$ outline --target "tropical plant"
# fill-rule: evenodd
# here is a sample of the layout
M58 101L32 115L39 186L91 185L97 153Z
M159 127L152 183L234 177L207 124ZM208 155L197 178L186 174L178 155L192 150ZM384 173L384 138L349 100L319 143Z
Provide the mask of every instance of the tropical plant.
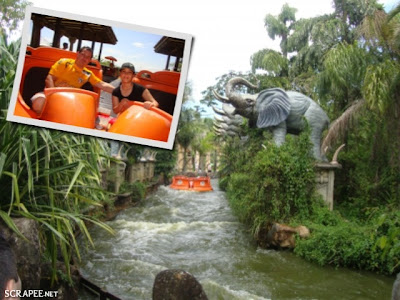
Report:
M179 123L176 138L177 143L183 148L183 165L182 172L186 172L187 167L188 163L188 154L189 148L194 140L196 136L198 129L195 121L200 118L200 113L193 109L184 107L181 111Z
M274 222L290 222L295 218L302 220L309 218L312 213L313 205L318 202L315 192L315 175L313 167L313 159L311 153L311 145L309 139L308 131L295 138L289 137L283 146L277 147L273 142L270 135L267 140L253 136L254 140L238 145L236 141L232 144L240 148L240 155L245 158L232 163L232 166L225 166L227 157L232 156L237 159L233 153L228 153L232 146L224 147L224 160L220 160L225 171L229 170L224 167L230 167L229 179L227 186L227 194L232 207L242 221L248 224L256 237L260 229Z
M288 52L288 46L287 48L288 38L292 27L296 20L295 15L297 9L291 7L287 4L284 4L282 8L281 13L276 17L270 14L266 15L264 22L268 33L269 37L274 40L277 35L282 39L280 45L282 52L284 58L287 58Z
M315 217L305 223L314 232L309 239L297 239L294 252L307 260L315 262L321 265L332 265L338 267L347 267L357 269L367 270L390 275L398 273L400 269L399 212L386 210L387 211L372 210L368 212L369 216L369 220L360 225L355 221L349 221L337 214L336 215L330 214L327 223L326 214L321 208L320 213L324 218L324 222L315 222Z
M169 177L170 177L173 170L176 164L177 156L177 155L176 151L167 150L161 149L157 149L156 161L155 168L155 174L162 174L168 178Z
M26 6L31 3L24 0L2 0L0 7L0 15L1 35L6 36L12 32L17 29L20 20L22 20L24 16Z
M12 43L8 43L6 35L0 33L0 107L5 110L8 106L9 100L11 97L12 88L15 76L17 62L21 41L20 39Z
M205 90L200 93L204 96L203 97L200 101L200 103L204 105L209 106L217 105L218 103L215 98L213 91L214 90L218 92L219 94L223 95L225 90L225 86L226 84L231 78L236 77L241 77L245 78L249 80L254 77L254 75L250 73L246 73L231 71L229 71L229 72L220 76L216 78L216 84L212 86L207 87L206 90Z
M323 207L308 202L310 210L298 209L303 213L297 216L292 209L307 202L293 198L289 192L292 187L281 190L281 185L286 186L286 182L292 183L297 194L305 187L297 184L280 162L285 160L287 169L292 169L301 159L289 162L282 147L274 153L265 141L265 134L250 130L246 142L235 139L227 139L221 158L220 186L227 190L229 201L241 220L249 224L255 233L263 223L279 220L305 224L313 230L311 239L300 241L296 253L308 259L321 263L365 269L391 274L399 271L400 252L398 236L398 210L400 205L400 125L398 118L400 111L400 98L399 33L400 24L399 5L387 15L380 4L373 0L334 0L334 13L314 18L297 20L291 24L285 48L279 52L268 49L259 50L251 58L253 72L261 70L267 71L257 75L262 87L282 87L300 91L319 102L327 111L333 121L327 134L323 148L330 145L332 150L344 142L347 146L339 158L343 168L335 173L335 213L330 212ZM287 203L281 204L280 197L288 199ZM290 54L290 60L285 59L284 51ZM261 150L260 143L266 145L267 149ZM308 179L311 186L313 180L311 174ZM273 161L274 155L279 156L279 160ZM263 152L268 152L268 157L263 157ZM301 174L310 174L303 169ZM263 173L269 174L268 178L264 178Z
M84 207L91 205L100 206L107 200L107 196L100 188L100 170L107 161L106 148L102 140L57 131L53 131L9 122L5 119L16 67L16 59L19 49L20 41L7 44L6 38L1 36L1 72L6 75L0 80L1 98L0 135L0 191L3 196L0 201L0 217L11 229L20 234L13 221L12 217L23 217L32 219L38 222L43 242L46 247L46 256L51 260L53 268L53 280L57 279L56 266L59 250L63 258L69 279L71 274L69 264L72 256L79 256L78 244L75 237L76 231L82 232L88 242L93 244L86 223L90 222L112 232L108 226L91 217L85 215L81 212Z

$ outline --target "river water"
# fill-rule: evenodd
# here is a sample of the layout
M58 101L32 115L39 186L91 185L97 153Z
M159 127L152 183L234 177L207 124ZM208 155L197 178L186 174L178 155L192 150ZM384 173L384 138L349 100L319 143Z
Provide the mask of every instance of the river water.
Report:
M103 230L93 227L91 233L96 247L83 251L81 271L85 277L115 295L123 299L151 299L154 277L161 271L167 269L182 269L194 275L201 283L209 299L249 300L272 299L390 299L393 278L353 270L322 267L309 263L287 251L279 251L259 249L251 238L244 225L239 222L230 209L224 192L218 190L217 181L212 181L214 191L202 193L172 190L168 187L163 186L143 201L139 206L127 209L108 223L116 232L114 236L107 234ZM83 291L79 299L91 299Z

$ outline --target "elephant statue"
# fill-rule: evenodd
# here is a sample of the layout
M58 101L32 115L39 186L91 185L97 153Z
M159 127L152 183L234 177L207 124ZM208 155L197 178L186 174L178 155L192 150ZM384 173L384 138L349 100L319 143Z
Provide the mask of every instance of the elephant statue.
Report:
M270 129L273 134L275 144L279 146L283 144L287 133L298 134L304 129L307 121L311 131L311 141L313 145L313 154L316 160L327 160L321 154L320 143L323 130L329 126L329 118L323 109L314 101L308 97L300 93L293 91L285 91L279 88L273 88L264 90L256 94L248 94L236 92L235 87L239 85L243 85L249 88L259 88L243 78L236 77L229 80L225 87L225 96L220 95L214 90L214 94L218 100L224 103L231 104L234 108L233 114L240 115L248 119L250 127L265 128Z
M243 122L243 117L239 115L236 115L232 114L234 110L234 107L230 107L230 105L224 103L221 110L214 106L212 106L212 108L216 114L214 117L215 120L219 122L223 122L229 125L232 125L239 126L244 123Z
M219 135L238 136L240 136L241 131L239 127L238 127L233 124L228 124L224 122L219 122L216 120L214 120L213 127L214 131Z
M225 136L240 137L242 129L241 131L240 125L243 124L243 116L233 114L235 108L229 104L222 104L222 110L215 106L211 106L216 114L214 117L214 131L217 135L221 136Z

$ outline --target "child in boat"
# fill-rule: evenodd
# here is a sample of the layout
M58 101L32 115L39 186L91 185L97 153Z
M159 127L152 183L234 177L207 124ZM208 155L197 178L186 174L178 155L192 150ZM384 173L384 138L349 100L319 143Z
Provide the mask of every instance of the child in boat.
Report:
M144 107L149 110L152 107L158 107L159 103L155 100L148 89L141 85L137 84L132 81L134 77L135 73L135 69L133 64L129 63L124 63L120 69L120 75L121 83L118 87L113 90L112 95L112 102L113 110L115 114L121 113L131 106L134 103L131 101L137 101L144 102Z

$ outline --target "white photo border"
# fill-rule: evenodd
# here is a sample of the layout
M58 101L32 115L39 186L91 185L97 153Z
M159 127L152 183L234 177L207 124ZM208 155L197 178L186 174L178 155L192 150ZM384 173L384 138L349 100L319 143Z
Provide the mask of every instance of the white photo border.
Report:
M193 36L189 34L132 24L96 18L94 17L74 14L65 12L50 10L32 6L28 6L26 10L22 33L21 45L16 73L7 116L7 121L15 122L30 125L88 135L112 140L116 140L148 146L162 148L172 150L174 144L182 103L189 66ZM152 34L177 38L185 41L180 77L173 115L169 134L167 142L160 141L119 134L58 123L22 117L14 115L14 112L18 96L22 75L29 35L31 17L32 13L40 14L102 25L114 27Z

